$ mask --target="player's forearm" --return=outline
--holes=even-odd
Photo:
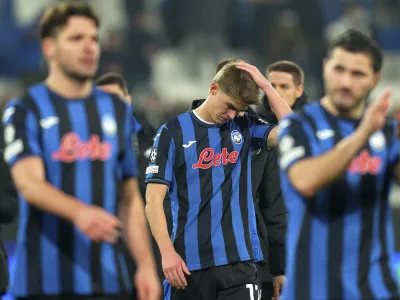
[[[337,144],[332,150],[320,156],[305,159],[292,166],[289,171],[289,179],[297,190],[306,197],[313,197],[317,192],[319,190],[332,182],[344,173],[354,157],[368,140],[368,134],[358,130],[357,131]]]
[[[144,206],[142,197],[137,193],[133,198],[125,200],[121,208],[121,217],[125,233],[128,246],[138,266],[155,267],[155,264],[152,251],[148,227],[145,215]]]
[[[31,179],[33,180],[26,180],[25,182],[17,181],[17,188],[26,200],[30,204],[42,210],[68,220],[73,221],[78,212],[86,205],[77,199],[62,192],[54,187],[46,181]]]
[[[147,218],[149,222],[152,233],[159,247],[161,254],[175,250],[174,247],[169,236],[168,231],[167,223],[163,206],[163,202],[164,198],[161,199],[150,195],[146,195],[147,200],[146,211]]]
[[[270,84],[263,88],[263,90],[266,95],[270,105],[276,116],[279,121],[289,114],[292,113],[292,109],[289,106],[280,96],[273,87]]]

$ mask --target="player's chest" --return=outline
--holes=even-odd
[[[80,161],[106,161],[117,155],[121,147],[123,126],[117,122],[116,118],[111,113],[98,114],[88,117],[88,112],[82,113],[77,112],[72,116],[49,116],[42,118],[39,122],[43,151],[47,159],[54,162],[59,162],[70,163]]]
[[[249,152],[250,140],[247,134],[239,129],[228,129],[216,130],[208,130],[196,134],[194,138],[188,138],[183,135],[181,143],[179,143],[178,159],[181,166],[192,169],[207,169],[217,167],[230,166],[234,166],[242,156]]]
[[[378,131],[369,138],[368,141],[352,159],[347,169],[347,174],[355,183],[358,178],[365,176],[377,176],[381,175],[386,171],[389,158],[389,148],[387,138],[382,131]],[[331,141],[322,142],[321,147],[323,152],[326,152],[330,150],[344,139],[351,135],[354,131],[349,129],[346,133],[342,131],[342,135]]]

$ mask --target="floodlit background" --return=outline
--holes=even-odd
[[[361,0],[357,1],[319,0],[87,0],[94,6],[101,18],[102,23],[101,36],[103,52],[99,74],[109,71],[122,73],[127,80],[134,99],[135,110],[143,112],[154,126],[159,126],[170,117],[188,109],[193,99],[206,97],[216,64],[225,58],[240,58],[258,66],[263,72],[269,63],[283,59],[292,60],[301,65],[306,74],[306,89],[311,99],[318,100],[322,95],[321,67],[327,43],[349,28],[355,28],[375,38],[385,51],[385,60],[381,83],[372,96],[388,86],[393,89],[393,103],[392,112],[395,117],[400,117],[400,13],[400,0]],[[46,74],[46,67],[41,56],[37,28],[38,20],[43,9],[58,0],[0,0],[0,104],[14,97],[22,95],[28,86],[43,79]],[[400,189],[395,188],[391,199],[394,209],[397,239],[397,249],[400,253]],[[5,228],[8,248],[11,256],[17,223]]]

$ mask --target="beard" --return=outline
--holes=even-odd
[[[366,105],[366,101],[365,101],[370,92],[370,91],[366,94],[358,98],[351,93],[351,91],[345,91],[348,95],[348,97],[351,97],[351,100],[345,101],[337,98],[341,96],[338,96],[333,93],[331,97],[333,105],[340,115],[349,115],[353,111],[361,106],[365,106]]]
[[[72,80],[81,84],[93,79],[95,75],[96,71],[91,74],[84,74],[78,71],[72,69],[68,66],[65,64],[60,64],[60,69],[62,73]]]

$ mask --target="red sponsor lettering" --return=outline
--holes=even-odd
[[[213,166],[218,166],[222,163],[224,165],[231,163],[233,164],[237,162],[239,156],[239,152],[238,151],[234,151],[230,153],[227,150],[227,148],[223,148],[221,153],[214,153],[214,150],[211,148],[205,148],[200,154],[199,159],[197,163],[192,165],[192,168],[196,169],[198,168],[203,169],[207,169]]]
[[[363,175],[369,174],[374,175],[378,174],[381,168],[382,162],[381,158],[376,156],[372,156],[368,150],[363,150],[360,154],[360,155],[353,159],[348,169],[351,173],[357,173]]]
[[[103,161],[107,160],[111,157],[112,151],[112,145],[107,142],[101,142],[99,135],[92,135],[88,141],[81,141],[80,137],[75,133],[71,132],[64,135],[61,140],[60,147],[58,151],[52,154],[53,160],[62,161],[68,163],[80,160],[90,159],[91,160],[99,160]]]

